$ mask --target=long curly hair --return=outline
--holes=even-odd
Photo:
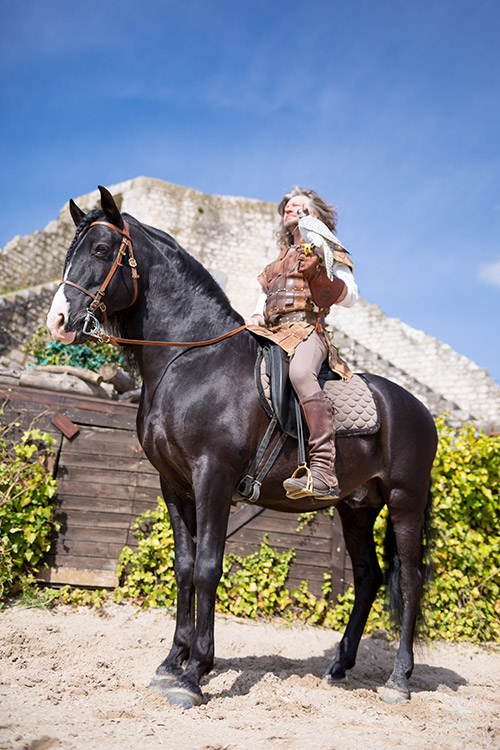
[[[336,231],[337,215],[337,211],[338,207],[332,205],[327,202],[315,191],[311,189],[305,189],[299,186],[294,186],[290,192],[284,195],[278,207],[278,212],[282,218],[284,214],[285,207],[289,200],[296,196],[303,195],[309,199],[310,209],[317,213],[320,220],[334,232]],[[293,233],[282,224],[277,234],[278,248],[283,249],[289,247],[293,244]]]

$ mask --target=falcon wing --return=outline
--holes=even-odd
[[[334,275],[333,270],[334,265],[333,248],[335,246],[340,249],[345,251],[345,249],[336,236],[324,223],[315,217],[308,215],[304,215],[299,218],[298,226],[303,239],[307,242],[314,244],[318,252],[324,263],[329,280],[333,280]]]

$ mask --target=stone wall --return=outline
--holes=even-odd
[[[239,197],[210,195],[157,180],[140,177],[110,187],[120,209],[145,223],[158,227],[173,235],[187,251],[196,257],[210,270],[225,289],[234,307],[245,316],[252,312],[259,290],[256,278],[263,267],[275,254],[275,238],[278,225],[277,205]],[[393,318],[389,318],[377,307],[362,300],[352,309],[334,308],[327,323],[335,329],[335,339],[345,357],[357,371],[370,371],[390,378],[412,391],[436,414],[443,408],[453,412],[456,420],[473,418],[481,427],[500,430],[500,386],[472,361],[454,351],[447,345]],[[44,230],[25,237],[15,237],[0,253],[0,269],[6,294],[0,295],[0,365],[25,364],[23,346],[37,326],[44,321],[56,285],[53,280],[61,275],[65,255],[74,234],[74,227],[66,204],[57,220],[51,222]],[[98,190],[75,200],[85,212],[100,205]]]
[[[25,347],[32,335],[39,326],[44,324],[47,313],[58,285],[55,281],[14,292],[11,292],[0,296],[0,367],[6,368],[13,367],[17,368],[25,366],[29,362],[29,358],[25,352]]]

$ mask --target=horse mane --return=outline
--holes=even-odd
[[[193,289],[206,294],[217,304],[220,309],[228,314],[234,314],[235,312],[226,294],[212,275],[197,259],[188,252],[167,232],[140,222],[125,213],[124,217],[129,224],[140,227],[162,256],[176,267]]]
[[[104,213],[98,209],[91,209],[84,217],[77,228],[75,234],[66,254],[63,269],[63,276],[81,235],[93,221],[97,220],[99,215]]]

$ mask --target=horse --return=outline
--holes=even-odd
[[[175,543],[175,577],[177,588],[176,624],[170,652],[156,670],[150,686],[161,690],[171,704],[187,709],[203,702],[200,679],[211,671],[214,661],[214,616],[216,592],[221,576],[226,532],[234,491],[252,460],[269,421],[254,384],[254,369],[259,345],[210,273],[168,234],[146,225],[119,210],[109,190],[99,186],[102,207],[85,213],[71,200],[69,209],[77,229],[66,256],[62,278],[46,320],[53,339],[68,344],[82,343],[90,336],[113,341],[101,325],[113,323],[123,336],[113,340],[132,349],[144,381],[137,416],[137,434],[147,457],[159,473],[162,492],[170,515]],[[366,377],[380,413],[380,429],[374,434],[337,438],[337,470],[341,491],[337,507],[354,573],[355,600],[348,624],[324,679],[331,685],[343,680],[355,663],[359,642],[383,575],[377,559],[373,533],[374,522],[385,503],[389,507],[386,537],[389,578],[401,604],[400,638],[392,672],[383,689],[383,699],[391,704],[411,698],[408,683],[414,666],[413,645],[425,570],[425,520],[430,504],[430,475],[437,443],[435,423],[427,408],[406,390],[387,379],[368,373]],[[262,486],[258,506],[293,513],[320,510],[335,501],[315,498],[287,499],[281,482],[297,467],[297,441],[289,436]],[[361,503],[352,501],[360,487],[365,498]]]

